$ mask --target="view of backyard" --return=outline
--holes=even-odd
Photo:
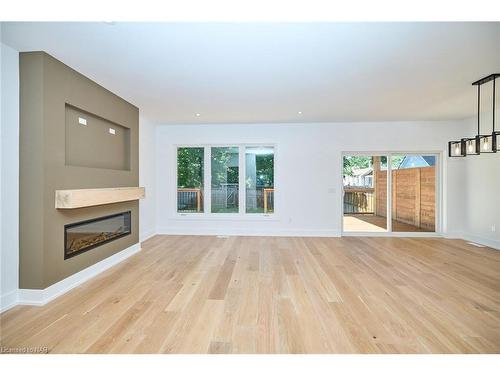
[[[392,232],[430,232],[435,231],[435,171],[436,157],[421,155],[361,156],[344,156],[343,163],[344,205],[344,231],[363,232],[383,232],[388,230],[387,223],[387,195],[388,191],[387,180],[387,164],[389,159],[391,160],[392,182],[389,192],[391,198]]]
[[[204,147],[181,147],[177,149],[177,208],[178,212],[203,212],[204,165]]]
[[[210,213],[239,213],[239,208],[240,184],[239,185],[240,168],[239,163],[240,147],[210,147],[210,170],[211,174],[210,193],[211,197],[210,204]],[[266,214],[274,212],[274,147],[245,147],[245,213],[262,213]],[[204,213],[204,147],[183,147],[177,149],[177,212]]]

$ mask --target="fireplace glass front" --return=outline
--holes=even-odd
[[[103,244],[127,235],[131,233],[131,212],[129,211],[117,214],[65,225],[65,247],[64,258],[66,259],[99,246]]]

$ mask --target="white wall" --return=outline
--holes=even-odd
[[[1,283],[0,287],[1,297],[1,302],[0,306],[2,310],[16,302],[18,283],[18,262],[19,252],[18,229],[19,173],[19,85],[18,52],[1,43],[1,177],[1,267]]]
[[[415,151],[422,152],[443,151],[443,168],[445,208],[443,231],[453,236],[462,232],[462,206],[464,191],[461,181],[464,160],[446,158],[447,142],[462,135],[465,124],[461,121],[447,122],[356,123],[292,124],[187,125],[158,125],[156,131],[157,226],[159,233],[186,234],[259,234],[282,235],[316,235],[335,236],[341,233],[341,151]],[[276,144],[275,180],[276,188],[275,205],[276,213],[273,219],[248,216],[234,219],[179,216],[175,211],[175,145],[200,144],[237,144],[242,143]]]
[[[143,241],[156,233],[155,214],[155,164],[155,129],[154,125],[149,122],[140,116],[139,123],[139,185],[145,187],[146,195],[144,199],[140,200],[140,240]]]
[[[465,204],[463,236],[467,239],[500,249],[500,153],[494,154],[482,154],[478,156],[470,156],[465,159],[464,185],[465,189]],[[464,121],[469,130],[464,135],[472,136],[477,133],[477,119],[471,119]],[[491,133],[491,126],[483,126],[482,133]]]

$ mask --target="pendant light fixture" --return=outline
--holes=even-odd
[[[500,128],[497,132],[495,129],[495,118],[496,96],[496,88],[495,84],[496,82],[496,78],[500,76],[500,74],[496,74],[494,78],[493,79],[493,113],[492,112],[493,122],[492,143],[492,149],[496,152],[500,152]]]
[[[492,74],[477,81],[472,84],[474,86],[478,86],[478,90],[477,123],[478,131],[476,136],[471,138],[463,138],[459,141],[450,141],[448,144],[448,149],[449,157],[463,157],[471,155],[478,155],[482,153],[494,153],[500,150],[500,131],[495,131],[495,123],[496,85],[496,78],[500,76],[500,74]],[[493,103],[492,107],[493,115],[492,134],[482,135],[480,131],[481,96],[481,86],[489,81],[493,81]]]
[[[476,137],[476,142],[480,153],[493,153],[498,152],[494,146],[495,120],[495,93],[496,89],[495,85],[498,74],[492,74],[472,84],[478,86],[478,134]],[[485,135],[481,135],[480,130],[480,88],[482,84],[492,81],[492,115],[493,119],[492,124],[492,133]]]

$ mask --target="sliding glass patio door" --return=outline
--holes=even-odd
[[[437,231],[439,217],[438,213],[439,193],[438,185],[439,167],[438,154],[389,153],[373,155],[355,153],[343,155],[343,215],[342,219],[343,233],[349,234],[374,233],[400,233],[433,232]]]
[[[436,171],[437,165],[437,155],[397,154],[392,156],[391,170],[392,180],[391,212],[393,232],[436,232],[437,175]]]
[[[343,160],[343,230],[349,232],[387,232],[389,227],[387,220],[387,161],[388,159],[386,155],[344,155]]]

